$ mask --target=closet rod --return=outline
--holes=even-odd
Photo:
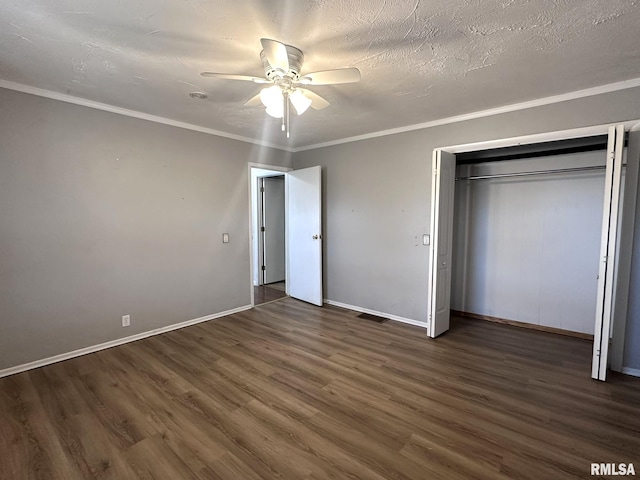
[[[495,178],[518,177],[524,176],[541,175],[563,173],[567,173],[587,171],[598,170],[603,170],[607,167],[603,165],[601,166],[596,166],[580,167],[560,169],[541,170],[537,171],[513,173],[509,173],[485,175],[462,177],[457,177],[455,181],[468,180],[492,179]]]

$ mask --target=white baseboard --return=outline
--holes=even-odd
[[[0,378],[73,358],[124,344],[189,326],[236,313],[253,308],[250,304],[237,308],[178,323],[110,341],[42,359],[16,366],[0,370]]]
[[[627,367],[623,367],[622,369],[622,373],[625,374],[637,377],[640,377],[640,369],[631,368]]]
[[[344,308],[363,313],[366,313],[386,318],[392,320],[425,328],[427,328],[427,323],[418,321],[411,319],[390,314],[369,309],[357,306],[342,303],[327,299],[323,299],[324,303],[338,307]]]

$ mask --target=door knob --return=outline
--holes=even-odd
[[[320,235],[313,235],[313,237],[311,237],[315,240],[318,240],[319,236]]]

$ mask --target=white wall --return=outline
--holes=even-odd
[[[579,332],[593,334],[595,313],[601,225],[604,189],[604,170],[590,172],[462,181],[456,182],[456,197],[454,243],[454,272],[451,308],[467,312]],[[483,175],[599,165],[604,166],[607,153],[602,151],[459,166],[457,176]]]

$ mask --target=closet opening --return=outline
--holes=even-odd
[[[435,338],[448,330],[451,310],[465,315],[593,339],[592,378],[604,380],[612,357],[617,368],[623,353],[629,270],[625,265],[631,252],[635,218],[633,208],[623,211],[623,204],[635,206],[639,163],[634,161],[625,176],[626,139],[625,125],[595,127],[434,149],[432,164],[431,212],[428,307],[428,336]],[[623,195],[624,177],[629,185]],[[623,320],[613,324],[614,314]],[[619,262],[619,255],[624,255],[625,262]]]
[[[456,175],[454,208],[451,309],[454,314],[584,338],[593,340],[596,303],[605,179],[607,135],[595,137],[456,154]]]

